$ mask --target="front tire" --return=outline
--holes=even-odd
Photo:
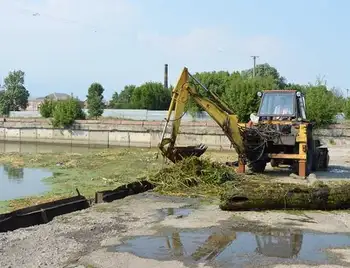
[[[249,169],[253,172],[256,173],[263,173],[265,171],[266,165],[267,164],[266,161],[259,160],[259,161],[252,162],[248,164]]]

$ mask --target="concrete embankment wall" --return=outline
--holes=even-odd
[[[52,127],[49,120],[41,119],[6,119],[6,121],[0,122],[0,141],[19,142],[29,142],[53,144],[79,145],[93,147],[97,146],[108,147],[114,147],[118,146],[127,147],[156,147],[159,143],[165,122],[150,121],[105,120],[101,121],[91,120],[77,121],[75,125],[70,129],[56,129]],[[177,140],[179,145],[195,145],[201,143],[207,144],[210,149],[221,150],[230,149],[230,144],[227,138],[219,127],[211,120],[206,122],[183,122],[180,129],[181,133]],[[317,135],[327,143],[346,144],[350,143],[350,127],[345,125],[334,125],[326,129],[317,130]],[[167,129],[168,134],[170,130],[170,125]]]

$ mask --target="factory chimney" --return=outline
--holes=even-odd
[[[164,88],[167,89],[168,89],[168,64],[165,64],[164,75]]]

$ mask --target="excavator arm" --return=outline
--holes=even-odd
[[[206,151],[207,147],[202,144],[198,146],[189,146],[183,147],[175,146],[176,140],[178,135],[182,117],[185,112],[185,108],[187,103],[191,97],[198,105],[202,107],[221,128],[237,152],[240,159],[244,159],[245,152],[237,116],[212,92],[208,90],[194,77],[189,73],[187,68],[184,68],[178,81],[172,93],[172,97],[167,116],[159,147],[163,155],[173,162],[175,162],[191,155],[200,156]],[[199,93],[189,80],[190,77],[211,95],[213,99],[206,98],[199,95]],[[172,121],[172,129],[170,138],[165,138],[165,133],[169,123]],[[170,116],[174,113],[173,120]]]

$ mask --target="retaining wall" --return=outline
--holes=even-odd
[[[90,147],[100,146],[103,147],[156,147],[160,141],[165,122],[153,121],[104,120],[103,121],[89,120],[77,121],[71,129],[61,129],[53,128],[49,120],[43,119],[7,119],[4,121],[0,122],[0,141],[45,143],[54,144],[79,145]],[[180,134],[177,141],[179,145],[194,145],[200,143],[208,145],[210,149],[221,150],[230,149],[230,142],[213,120],[201,122],[182,122],[180,130]],[[340,125],[333,125],[327,129],[318,130],[316,133],[323,141],[339,144],[346,144],[350,143],[350,126]],[[171,129],[171,123],[167,129],[167,134]]]

